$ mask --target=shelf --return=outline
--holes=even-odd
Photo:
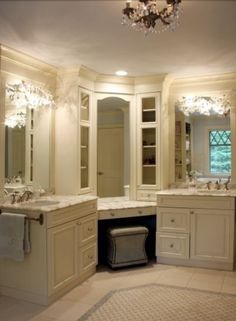
[[[143,145],[143,148],[156,148],[156,145]]]
[[[175,166],[183,166],[183,164],[175,164]]]
[[[85,106],[81,106],[81,109],[83,109],[87,110],[89,108]]]
[[[87,169],[87,166],[81,166],[81,170],[83,170]]]
[[[153,109],[142,109],[142,112],[155,112],[155,108]]]
[[[155,168],[156,166],[156,164],[146,164],[144,165],[143,166],[143,167],[150,168]]]
[[[85,145],[81,145],[82,150],[83,149],[87,149],[89,147]]]

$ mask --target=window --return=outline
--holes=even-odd
[[[229,130],[210,130],[209,133],[209,169],[211,173],[230,173],[231,171],[231,131]]]

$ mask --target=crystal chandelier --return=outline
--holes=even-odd
[[[151,32],[160,32],[164,31],[168,29],[174,30],[177,24],[179,16],[180,6],[181,0],[166,0],[167,6],[163,8],[158,8],[158,0],[139,0],[136,6],[132,6],[132,0],[126,0],[126,6],[123,10],[123,15],[122,24],[130,26],[134,29],[140,31],[144,31],[145,35]],[[158,29],[154,28],[158,27]],[[161,22],[158,24],[156,23]]]
[[[51,107],[53,104],[53,96],[48,92],[39,87],[37,87],[31,84],[28,84],[23,81],[19,82],[21,83],[12,84],[8,84],[6,87],[6,93],[9,98],[11,101],[16,107],[17,108],[21,108],[26,107],[30,109],[34,109],[38,107]]]
[[[218,97],[193,96],[182,97],[182,99],[177,101],[175,106],[187,116],[191,114],[211,115],[225,115],[225,116],[229,114],[231,106],[229,99],[226,95],[222,95],[224,96]]]
[[[20,128],[25,127],[26,123],[26,114],[22,112],[18,112],[20,113],[16,113],[6,116],[5,121],[5,125],[11,128],[15,128],[16,127]]]

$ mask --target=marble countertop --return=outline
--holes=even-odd
[[[63,208],[79,204],[87,201],[96,200],[97,198],[96,196],[86,195],[67,195],[69,196],[61,195],[51,195],[53,196],[42,197],[25,202],[13,204],[11,204],[7,202],[1,204],[0,207],[6,211],[8,210],[6,209],[18,210],[35,211],[39,212],[37,211],[47,212],[54,211]]]
[[[223,197],[227,196],[232,197],[236,197],[236,190],[212,190],[194,189],[165,189],[167,190],[162,190],[157,192],[156,195],[162,196],[167,195],[172,196],[170,195],[175,195],[182,196],[180,195],[187,196],[218,196]]]
[[[148,207],[155,206],[157,205],[156,202],[151,202],[145,201],[147,202],[141,201],[133,201],[128,199],[130,198],[126,197],[110,197],[106,198],[98,198],[98,211],[106,210],[125,209],[131,208]]]

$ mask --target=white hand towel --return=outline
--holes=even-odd
[[[28,235],[29,235],[28,227],[24,224],[28,224],[25,219],[26,215],[21,214],[7,213],[2,213],[0,216],[0,258],[10,258],[15,260],[20,261],[24,260],[24,246],[28,253],[29,247],[29,240]]]

